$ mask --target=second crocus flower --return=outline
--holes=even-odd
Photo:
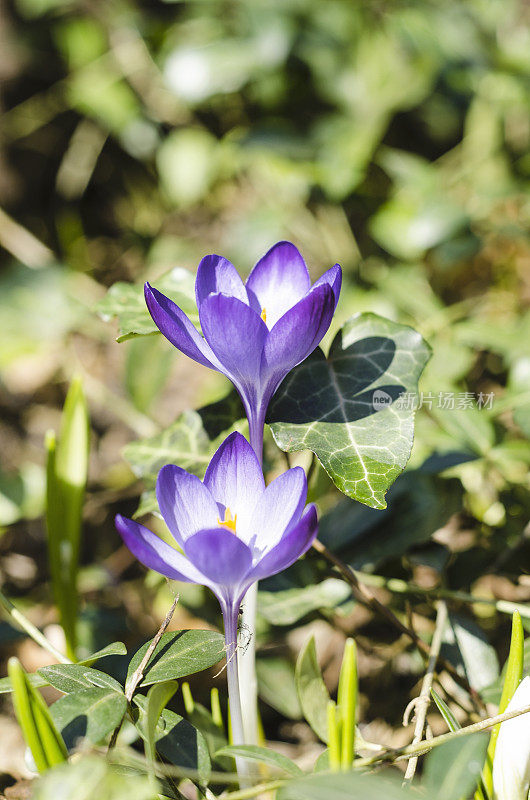
[[[289,566],[308,550],[317,535],[317,516],[314,504],[306,507],[307,483],[304,471],[299,467],[288,470],[266,487],[258,459],[248,441],[240,433],[233,433],[222,444],[212,458],[203,481],[178,466],[167,465],[158,473],[157,494],[160,511],[181,552],[165,542],[141,524],[118,515],[116,526],[126,545],[144,565],[172,579],[208,586],[219,600],[224,620],[227,655],[227,671],[234,743],[242,743],[244,738],[239,692],[236,648],[238,615],[242,599],[250,585],[263,578],[276,574]]]
[[[263,429],[268,403],[284,377],[316,348],[329,327],[338,301],[341,285],[341,269],[337,263],[312,285],[305,261],[296,247],[288,242],[278,242],[256,263],[245,284],[230,261],[218,255],[208,255],[199,263],[195,287],[202,336],[179,307],[155,288],[145,284],[145,298],[150,313],[157,327],[174,346],[199,363],[225,374],[232,382],[241,396],[249,423],[251,444],[261,460]]]

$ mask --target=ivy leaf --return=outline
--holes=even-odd
[[[154,490],[159,470],[167,464],[175,464],[202,478],[213,454],[230,430],[235,428],[234,423],[242,417],[244,413],[239,398],[231,392],[225,399],[196,411],[187,410],[180,415],[177,420],[160,434],[130,443],[123,449],[123,456],[129,463],[134,473],[143,480],[146,488],[135,516],[139,516],[157,511],[158,507]],[[244,432],[245,422],[238,426]]]
[[[96,306],[97,313],[107,322],[116,317],[118,321],[118,342],[122,342],[134,337],[156,334],[159,332],[148,311],[145,302],[143,285],[123,282],[117,282],[108,290],[107,294]],[[153,282],[157,289],[174,301],[189,317],[194,324],[198,324],[198,314],[195,301],[195,276],[190,272],[182,268],[177,267]]]
[[[160,639],[144,671],[144,677],[139,685],[144,686],[184,677],[211,667],[220,661],[225,655],[224,637],[218,632],[206,630],[185,630],[164,633]],[[139,666],[151,642],[147,642],[133,655],[128,668],[127,682]]]
[[[100,744],[118,725],[126,712],[127,702],[123,693],[119,693],[113,689],[92,687],[80,690],[62,697],[49,708],[54,722],[59,729],[69,750],[73,748],[78,740],[84,738],[95,744]]]
[[[286,452],[308,449],[314,452],[337,487],[345,494],[371,507],[381,509],[386,508],[385,493],[404,468],[410,456],[413,438],[414,414],[409,401],[416,395],[418,379],[430,355],[430,348],[418,333],[412,329],[369,313],[354,316],[347,321],[332,343],[328,359],[319,348],[304,362],[293,370],[282,384],[269,410],[269,420],[276,443]]]

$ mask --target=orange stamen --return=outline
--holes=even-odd
[[[264,307],[261,312],[261,316],[262,320],[266,323],[267,317],[266,310]]]

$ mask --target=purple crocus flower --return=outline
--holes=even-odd
[[[145,296],[149,311],[157,327],[174,346],[199,363],[225,374],[232,382],[241,396],[249,422],[250,439],[256,453],[261,458],[264,419],[269,401],[287,373],[306,358],[318,345],[329,327],[338,301],[341,284],[341,267],[336,263],[312,285],[304,259],[292,243],[283,241],[274,245],[257,263],[244,284],[232,263],[218,255],[206,255],[199,264],[195,287],[202,337],[181,309],[168,298],[146,283]]]
[[[203,481],[178,466],[168,465],[162,468],[158,476],[156,491],[160,511],[169,529],[183,553],[169,545],[141,524],[117,515],[116,526],[126,545],[144,565],[172,579],[205,585],[217,596],[223,613],[227,651],[227,671],[234,731],[241,743],[243,738],[238,683],[237,659],[235,655],[238,614],[242,599],[249,587],[258,580],[276,574],[289,566],[308,550],[317,534],[317,517],[315,505],[310,505],[306,510],[307,482],[303,469],[296,467],[285,472],[266,487],[259,461],[251,446],[240,433],[234,432],[223,442],[212,458]]]

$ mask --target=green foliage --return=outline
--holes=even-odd
[[[35,786],[34,795],[35,800],[56,800],[60,797],[96,797],[100,800],[153,800],[153,786],[150,780],[146,776],[132,770],[126,770],[109,764],[103,759],[93,756],[86,756],[75,762],[56,768],[48,772]]]
[[[97,304],[96,309],[100,316],[106,321],[117,317],[119,334],[116,341],[121,342],[137,336],[143,335],[160,334],[150,316],[145,303],[144,296],[143,284],[137,285],[129,283],[117,282],[111,287],[105,297]],[[194,275],[186,269],[176,267],[152,283],[157,289],[171,298],[193,321],[197,321],[197,311],[195,303],[194,282]]]
[[[428,797],[434,800],[460,800],[468,795],[475,785],[479,777],[487,746],[487,737],[478,735],[473,735],[461,740],[449,742],[433,750],[426,760],[425,767],[425,773],[423,782]]]
[[[289,758],[268,748],[251,745],[232,745],[221,748],[216,754],[218,756],[226,756],[239,757],[252,761],[256,761],[278,769],[289,774],[291,776],[297,777],[303,774],[302,770]]]
[[[122,691],[118,691],[113,687],[100,688],[92,685],[91,688],[80,689],[57,700],[49,709],[55,724],[60,731],[69,749],[73,749],[81,740],[85,739],[94,744],[102,744],[110,733],[119,725],[125,714],[127,707],[127,701]]]
[[[164,708],[161,712],[154,726],[153,721],[157,713],[153,713],[153,697],[158,700],[158,709],[163,699],[169,695],[169,688],[162,683],[152,687],[149,691],[157,690],[155,694],[151,694],[151,713],[149,707],[149,693],[147,698],[138,694],[134,699],[135,703],[140,709],[140,721],[139,730],[146,743],[146,747],[152,756],[155,749],[173,765],[198,772],[201,782],[206,783],[209,777],[211,767],[207,742],[201,731],[174,711]]]
[[[67,693],[77,692],[77,690],[96,687],[103,688],[109,688],[119,692],[123,691],[121,685],[112,677],[101,671],[77,664],[60,664],[41,668],[38,673],[52,686],[62,692]]]
[[[146,686],[187,676],[208,668],[219,662],[225,653],[223,636],[217,632],[205,630],[170,631],[162,635],[149,661],[144,670],[144,676],[139,685]],[[127,682],[139,666],[150,644],[147,642],[138,649],[132,657],[128,667]]]
[[[401,393],[416,394],[418,380],[429,356],[429,348],[417,332],[367,313],[348,320],[333,342],[326,360],[319,349],[291,373],[283,383],[269,411],[269,420],[277,444],[288,452],[309,448],[314,452],[338,488],[349,496],[374,508],[386,508],[384,496],[388,488],[404,468],[409,458],[412,445],[414,412],[406,407],[400,408],[398,398]]]
[[[513,615],[510,648],[507,662],[505,666],[503,686],[498,711],[499,715],[504,713],[523,676],[524,662],[524,632],[520,615],[516,610]],[[483,785],[486,792],[491,796],[493,792],[493,763],[498,735],[500,730],[500,725],[497,725],[491,733],[482,775]]]
[[[53,432],[48,433],[46,441],[48,456],[47,460],[46,523],[48,538],[48,547],[53,589],[66,639],[68,655],[75,659],[77,636],[76,630],[78,610],[77,579],[83,507],[88,472],[89,438],[90,434],[88,412],[81,381],[76,377],[72,382],[65,401],[60,434],[57,443]]]
[[[10,658],[8,665],[9,678],[13,689],[13,702],[16,716],[22,731],[25,740],[30,749],[38,771],[43,772],[52,767],[65,761],[67,757],[65,744],[42,697],[36,690],[28,679],[18,659]]]
[[[293,781],[280,788],[277,793],[277,800],[320,800],[324,796],[330,800],[379,800],[383,797],[387,800],[400,800],[409,796],[408,792],[400,789],[399,780],[392,781],[384,777],[359,775],[354,773],[340,773],[336,774],[316,775],[297,781]]]
[[[261,590],[258,594],[258,611],[270,623],[277,626],[290,625],[297,622],[309,613],[318,609],[335,609],[351,596],[350,589],[345,582],[334,578],[329,578],[319,584],[270,592]]]
[[[304,716],[316,734],[322,741],[327,742],[329,733],[328,726],[328,704],[330,700],[328,691],[323,680],[317,659],[315,642],[313,637],[311,637],[298,656],[295,675],[298,695]]]

